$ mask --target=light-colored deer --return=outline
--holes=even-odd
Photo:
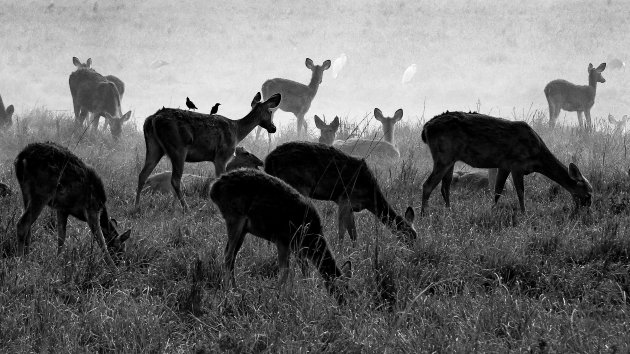
[[[56,210],[57,218],[58,244],[57,251],[61,252],[66,236],[67,217],[71,215],[80,220],[87,222],[103,253],[106,262],[111,266],[115,266],[110,253],[117,255],[125,251],[125,241],[130,237],[131,229],[119,236],[117,229],[117,222],[109,217],[106,205],[106,194],[102,181],[95,171],[67,149],[52,142],[30,144],[19,153],[15,161],[15,170],[23,198],[25,211],[17,223],[17,254],[21,256],[29,252],[32,225],[37,219],[46,205]]]
[[[256,156],[243,147],[237,146],[235,152],[235,156],[226,164],[226,172],[241,168],[250,168],[257,169],[263,166],[263,162]],[[156,174],[151,176],[146,180],[143,192],[160,193],[162,194],[175,193],[171,183],[171,171],[168,171]],[[187,195],[204,195],[204,190],[207,186],[207,178],[198,175],[190,174],[183,174],[181,179],[183,193]]]
[[[544,91],[549,107],[549,126],[553,128],[560,113],[561,109],[570,112],[576,111],[580,127],[590,132],[592,129],[592,123],[590,111],[595,101],[596,91],[598,82],[603,83],[607,81],[602,77],[602,73],[606,67],[606,63],[602,63],[595,69],[591,63],[588,67],[588,85],[576,85],[563,79],[554,80],[548,83],[545,87]],[[586,126],[584,126],[583,121],[582,114],[586,115]]]
[[[333,147],[317,143],[303,142],[290,142],[279,146],[268,155],[265,160],[265,172],[282,179],[304,195],[314,199],[334,201],[338,206],[338,235],[342,240],[347,230],[353,242],[357,239],[357,234],[353,212],[357,212],[367,209],[404,241],[412,241],[418,236],[413,224],[415,214],[412,208],[408,207],[403,217],[398,214],[390,205],[384,196],[374,175],[364,160],[353,157]]]
[[[571,162],[568,169],[552,154],[538,134],[526,122],[515,122],[476,113],[447,112],[433,118],[425,124],[421,136],[422,140],[429,146],[434,163],[432,172],[423,185],[422,206],[421,214],[425,213],[429,198],[436,185],[442,182],[441,191],[448,208],[450,206],[449,195],[455,161],[461,161],[475,168],[498,168],[495,186],[495,203],[497,202],[503,190],[507,177],[511,172],[513,184],[517,194],[521,211],[525,212],[524,197],[524,176],[533,172],[537,172],[550,178],[571,193],[577,208],[583,206],[590,206],[593,190],[589,182],[581,173],[576,165]]]
[[[498,169],[492,168],[493,169],[481,170],[476,169],[469,171],[457,171],[453,172],[451,187],[456,188],[463,188],[474,191],[487,191],[494,192],[494,190]],[[510,181],[507,181],[506,186],[509,189],[513,188]]]
[[[293,188],[281,180],[257,170],[247,169],[239,169],[223,175],[213,183],[210,192],[210,198],[218,207],[226,223],[227,229],[227,243],[224,255],[224,280],[227,286],[236,286],[234,271],[235,260],[247,232],[276,244],[278,252],[278,260],[280,271],[279,288],[285,287],[289,274],[289,261],[291,252],[295,253],[300,260],[310,260],[319,271],[329,292],[342,305],[345,301],[344,295],[348,290],[348,281],[351,275],[351,263],[348,261],[339,269],[324,237],[321,219],[316,209],[308,199],[301,195]]]
[[[77,69],[69,75],[69,84],[74,106],[75,120],[78,126],[82,126],[87,117],[92,114],[91,120],[93,129],[96,130],[101,116],[105,117],[113,137],[117,139],[121,136],[122,124],[131,118],[131,110],[123,115],[121,111],[121,99],[124,92],[124,83],[119,79],[114,76],[110,75],[106,77],[100,74],[91,68],[91,58],[85,63],[81,63],[78,58],[73,57],[73,63]]]
[[[235,153],[236,145],[240,142],[258,125],[264,128],[270,133],[275,133],[276,128],[272,121],[273,110],[281,103],[281,94],[276,94],[270,97],[267,101],[261,102],[261,94],[257,93],[251,103],[252,110],[240,120],[232,120],[217,114],[211,115],[178,109],[162,108],[152,115],[146,118],[143,126],[146,148],[145,164],[139,175],[135,206],[139,205],[141,192],[147,179],[162,157],[166,154],[172,162],[172,173],[171,184],[184,210],[188,211],[188,206],[183,197],[180,186],[185,162],[193,162],[212,161],[215,166],[215,176],[220,176],[225,170],[227,163]]]
[[[9,106],[5,108],[1,95],[0,98],[0,129],[10,127],[12,124],[12,118],[14,111],[14,107],[13,105],[9,105]]]
[[[337,131],[338,131],[340,123],[339,117],[337,116],[327,125],[319,116],[315,115],[314,118],[316,128],[320,130],[320,136],[318,141],[323,144],[328,145],[332,145],[335,139]]]
[[[315,65],[310,58],[306,58],[305,64],[308,69],[312,71],[311,79],[308,85],[282,78],[276,78],[268,80],[263,83],[261,91],[264,98],[268,98],[277,93],[281,94],[283,98],[278,108],[283,111],[293,113],[297,119],[297,128],[298,136],[301,136],[302,127],[306,133],[307,125],[304,117],[309,109],[314,98],[322,81],[324,71],[331,67],[331,60],[325,60],[322,65]],[[260,131],[260,127],[257,131],[256,136],[258,138]]]
[[[374,116],[382,125],[384,135],[382,140],[375,139],[353,138],[345,140],[335,140],[332,145],[336,148],[348,154],[358,157],[367,158],[369,157],[385,159],[399,159],[400,153],[394,142],[395,128],[395,124],[403,118],[403,110],[398,108],[393,117],[384,117],[380,109],[374,108]]]
[[[614,126],[613,135],[615,136],[619,136],[623,135],[625,127],[628,121],[629,117],[625,115],[619,120],[615,119],[610,113],[608,117],[609,122]]]

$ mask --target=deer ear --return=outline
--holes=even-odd
[[[326,125],[316,114],[314,117],[315,124],[317,128],[321,130],[322,129],[326,127]]]
[[[131,229],[129,229],[126,231],[121,235],[119,237],[120,242],[122,243],[126,241],[130,238],[131,233]]]
[[[349,278],[351,278],[352,274],[352,264],[349,260],[345,262],[341,268],[341,271],[344,277]]]
[[[580,180],[584,179],[584,178],[577,166],[572,161],[569,165],[569,170],[568,168],[569,176],[574,180]]]
[[[329,69],[331,65],[331,61],[329,60],[325,60],[322,65],[323,70],[325,70]]]
[[[247,152],[244,147],[240,146],[237,146],[235,149],[235,153],[240,154],[246,154]]]
[[[609,113],[608,118],[609,122],[613,124],[617,124],[617,120],[610,114]]]
[[[603,72],[606,67],[606,63],[601,63],[597,68],[596,70],[600,72],[601,72],[602,70]]]
[[[412,224],[415,218],[415,213],[414,209],[410,206],[409,205],[407,209],[406,209],[404,217],[410,224]]]
[[[123,115],[122,119],[121,117],[121,122],[125,122],[130,119],[132,111],[131,110],[129,111]]]
[[[592,63],[589,63],[588,70],[588,72],[592,71],[593,69],[594,68]]]
[[[277,107],[280,104],[281,100],[281,94],[279,93],[277,93],[275,94],[264,103],[268,103],[268,107],[272,109]]]
[[[251,105],[252,107],[259,103],[262,97],[260,92],[257,92],[257,93],[253,99],[251,103]]]
[[[11,116],[14,112],[14,107],[13,105],[9,105],[6,109],[6,114],[7,116]]]
[[[393,117],[394,121],[397,122],[401,120],[403,116],[403,111],[402,109],[398,109],[395,113]]]
[[[73,64],[77,67],[79,67],[81,65],[80,61],[77,57],[73,57]]]
[[[339,118],[337,115],[333,120],[330,125],[333,130],[337,131],[339,127],[340,123]]]
[[[378,121],[382,122],[384,118],[382,113],[380,109],[379,108],[375,108],[374,111],[374,116]]]
[[[306,58],[305,63],[305,65],[307,68],[312,70],[313,66],[314,66],[313,62],[310,58]]]
[[[92,59],[90,58],[88,58],[86,62],[87,67],[90,68],[92,63]]]

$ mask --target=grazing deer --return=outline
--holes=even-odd
[[[224,255],[224,280],[227,285],[236,286],[234,271],[235,260],[247,232],[276,244],[280,271],[279,288],[285,286],[289,273],[289,263],[290,253],[294,251],[300,260],[309,259],[319,271],[329,292],[340,304],[344,303],[344,293],[348,291],[347,284],[351,274],[351,263],[348,261],[339,269],[324,237],[320,216],[312,203],[293,188],[281,180],[257,170],[239,169],[223,175],[213,183],[210,192],[210,197],[217,206],[226,222],[228,239]]]
[[[375,177],[364,160],[350,156],[330,146],[316,143],[302,142],[290,142],[279,146],[266,157],[265,164],[265,172],[282,179],[304,195],[314,199],[334,201],[338,206],[338,236],[342,240],[347,229],[352,241],[357,239],[357,234],[353,212],[358,212],[366,209],[372,213],[404,241],[413,241],[417,236],[413,223],[415,214],[411,206],[407,208],[404,218],[397,214],[387,201],[382,192]]]
[[[615,119],[611,114],[609,114],[608,119],[610,123],[614,126],[613,134],[614,136],[618,136],[623,135],[626,123],[627,123],[629,118],[626,114],[619,120]]]
[[[75,57],[73,57],[73,62],[77,69],[69,75],[69,84],[72,97],[76,122],[78,126],[82,126],[87,117],[92,113],[92,125],[94,130],[97,129],[99,120],[101,116],[105,117],[110,128],[112,135],[115,139],[119,139],[122,129],[122,124],[128,120],[131,115],[131,110],[123,115],[121,111],[121,96],[119,86],[124,94],[124,85],[121,80],[113,76],[104,77],[100,74],[91,68],[91,59],[88,59],[87,63],[83,64]]]
[[[483,191],[487,190],[493,193],[498,169],[492,168],[493,169],[466,171],[457,171],[453,172],[453,176],[451,186],[465,188],[470,190]],[[511,184],[508,180],[506,187],[511,188]]]
[[[507,177],[511,172],[514,187],[518,197],[521,211],[525,211],[524,199],[524,175],[536,172],[546,176],[563,187],[571,193],[577,207],[590,206],[593,190],[589,182],[581,173],[576,165],[571,163],[568,169],[552,154],[538,134],[525,122],[515,122],[476,113],[447,112],[433,118],[425,124],[421,136],[422,140],[429,146],[434,163],[432,172],[423,185],[422,207],[421,214],[425,213],[428,200],[432,192],[438,183],[442,182],[441,191],[448,208],[450,206],[449,194],[453,173],[453,168],[456,161],[461,161],[475,168],[498,168],[495,185],[495,203],[497,202],[503,190]]]
[[[0,128],[4,128],[9,127],[12,125],[12,116],[14,112],[14,107],[12,104],[5,108],[2,98],[0,95]]]
[[[268,100],[261,102],[261,94],[258,92],[251,103],[252,110],[240,120],[231,120],[218,114],[210,115],[180,109],[162,108],[152,115],[146,118],[143,126],[146,148],[145,164],[139,175],[135,206],[139,205],[141,191],[147,179],[162,157],[166,154],[171,161],[173,171],[171,181],[172,186],[184,210],[188,211],[188,207],[179,188],[185,162],[191,162],[212,161],[215,166],[215,176],[217,177],[224,173],[227,163],[235,153],[236,145],[240,142],[258,125],[264,128],[270,133],[275,133],[276,128],[272,121],[273,110],[281,103],[281,94],[272,95]]]
[[[236,147],[235,156],[226,164],[226,172],[241,168],[248,168],[257,169],[263,166],[263,162],[257,157],[243,147]],[[161,193],[162,194],[175,193],[171,183],[171,171],[167,171],[150,176],[146,181],[143,192]],[[190,174],[182,174],[183,193],[189,195],[198,194],[202,194],[207,185],[207,178],[198,175]]]
[[[281,78],[276,78],[268,80],[263,83],[261,91],[264,98],[267,98],[276,93],[280,93],[283,98],[278,108],[283,111],[293,113],[297,119],[297,128],[298,136],[301,136],[302,127],[306,133],[307,125],[304,117],[308,111],[322,81],[324,71],[331,67],[331,60],[325,60],[322,65],[315,65],[310,58],[306,58],[305,66],[312,71],[311,82],[307,85],[293,81]],[[260,131],[260,127],[256,134],[256,138],[258,138]]]
[[[327,145],[332,145],[337,133],[340,124],[339,117],[335,116],[335,117],[331,123],[327,124],[320,118],[316,115],[314,117],[315,125],[320,131],[319,143]]]
[[[333,146],[342,151],[348,154],[359,157],[372,157],[386,159],[399,159],[400,153],[396,147],[394,142],[395,124],[402,119],[403,113],[403,109],[398,109],[395,113],[393,117],[384,117],[379,108],[374,108],[374,117],[382,124],[384,135],[383,140],[366,139],[358,138],[343,140],[337,140],[333,142]]]
[[[603,83],[607,81],[602,77],[602,73],[606,67],[606,63],[602,63],[595,69],[591,63],[588,67],[588,85],[576,85],[565,80],[560,79],[549,82],[545,87],[544,92],[548,102],[549,108],[549,126],[553,128],[560,113],[561,109],[572,112],[576,110],[580,127],[584,127],[589,133],[592,129],[592,124],[590,111],[595,101],[596,91],[598,82]],[[582,116],[583,112],[586,117],[586,126],[584,126]]]
[[[19,153],[14,164],[16,174],[22,193],[25,211],[17,223],[17,252],[20,256],[29,252],[32,226],[46,205],[56,210],[57,218],[58,244],[57,252],[61,252],[66,236],[67,217],[71,215],[80,220],[87,222],[109,265],[115,266],[109,253],[118,254],[125,251],[125,241],[129,238],[131,229],[119,235],[116,221],[109,218],[106,203],[107,199],[102,181],[95,171],[66,148],[51,142],[30,144]]]

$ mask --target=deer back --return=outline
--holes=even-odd
[[[257,157],[257,156],[250,152],[242,146],[238,146],[235,150],[235,154],[233,158],[227,163],[226,167],[226,171],[231,171],[240,168],[246,168],[257,169],[260,167],[264,166],[264,162]]]
[[[551,154],[543,141],[535,131],[525,122],[516,122],[475,113],[453,112],[447,112],[433,118],[425,124],[421,136],[423,141],[429,145],[433,159],[448,164],[457,161],[461,161],[475,168],[500,168],[511,170],[516,167],[525,172],[540,164],[544,158]]]
[[[125,90],[125,85],[123,81],[117,77],[113,75],[108,75],[104,77],[109,81],[115,84],[119,94],[120,100],[122,100]]]
[[[357,138],[351,138],[353,139],[341,140],[337,140],[332,143],[334,147],[350,155],[363,158],[390,159],[398,159],[400,156],[400,152],[394,145],[382,140],[376,140]]]
[[[552,100],[554,104],[558,105],[563,109],[567,111],[584,111],[591,108],[593,106],[596,92],[594,88],[587,85],[577,85],[565,80],[559,79],[549,82],[545,87],[544,91],[548,101]]]
[[[91,69],[78,69],[70,74],[69,83],[73,101],[78,102],[82,109],[96,113],[105,112],[114,117],[118,118],[122,117],[120,105],[120,96],[116,84],[107,80],[104,76]]]

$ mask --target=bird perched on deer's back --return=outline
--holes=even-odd
[[[218,111],[219,105],[221,105],[220,103],[216,103],[212,108],[210,112],[210,114],[216,114]]]
[[[187,97],[186,100],[186,106],[190,109],[196,110],[197,108],[193,102]]]

